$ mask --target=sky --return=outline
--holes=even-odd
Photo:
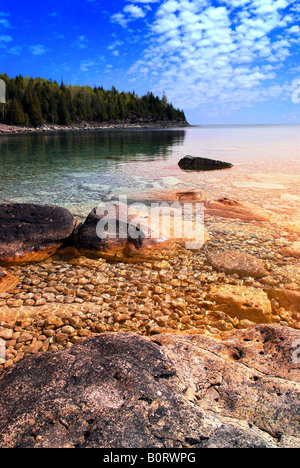
[[[164,92],[175,108],[183,109],[191,125],[300,123],[300,0],[225,0],[221,1],[203,0],[116,0],[106,1],[90,0],[14,1],[0,0],[0,73],[7,73],[11,78],[19,75],[46,78],[72,84],[99,86],[109,89],[113,86],[120,91],[134,91],[140,96],[150,91],[161,98]]]

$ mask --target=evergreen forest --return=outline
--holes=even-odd
[[[24,77],[20,75],[14,78],[10,78],[5,74],[0,74],[0,78],[6,83],[6,104],[0,104],[0,122],[9,125],[38,127],[44,124],[68,125],[82,122],[143,121],[176,121],[187,122],[183,110],[176,109],[169,103],[165,94],[160,98],[149,91],[146,95],[140,97],[134,92],[119,92],[113,87],[109,90],[97,87],[70,85],[63,83],[59,84],[55,81],[38,78]]]

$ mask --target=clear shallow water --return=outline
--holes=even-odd
[[[228,197],[251,202],[272,210],[289,220],[300,222],[300,126],[242,126],[238,127],[196,127],[174,130],[103,131],[99,132],[38,135],[0,136],[0,202],[27,202],[65,206],[75,213],[84,216],[99,203],[111,200],[117,196],[147,189],[174,188],[203,188],[212,198]],[[177,162],[187,154],[223,160],[235,164],[231,170],[198,173],[181,171]]]

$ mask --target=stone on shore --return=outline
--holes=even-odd
[[[219,170],[224,169],[232,168],[233,164],[221,161],[200,157],[195,157],[188,155],[180,160],[178,164],[180,168],[184,170],[203,171]]]
[[[218,337],[203,335],[187,336],[157,335],[151,339],[132,334],[121,333],[100,335],[58,352],[30,355],[2,373],[0,379],[0,448],[7,448],[167,448],[291,448],[300,446],[299,413],[300,380],[298,365],[292,360],[293,344],[300,337],[300,332],[285,327],[261,325],[251,329],[225,333]]]
[[[67,209],[53,206],[43,206],[32,204],[2,204],[0,207],[0,265],[9,265],[43,261],[53,255],[63,243],[72,233],[74,225],[74,220],[73,216]]]
[[[270,323],[272,315],[272,311],[271,304],[266,293],[264,291],[250,287],[245,286],[227,285],[212,285],[209,291],[206,295],[206,299],[210,301],[214,301],[216,304],[215,310],[220,310],[232,317],[241,320],[248,320],[255,323]]]
[[[218,252],[210,252],[207,256],[208,261],[215,269],[219,271],[223,271],[227,274],[233,274],[235,273],[241,276],[250,276],[256,278],[261,278],[269,275],[269,273],[266,269],[264,262],[249,254],[243,252],[233,251],[220,251]]]

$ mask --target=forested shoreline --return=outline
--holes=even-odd
[[[38,127],[45,124],[68,125],[83,122],[100,122],[123,121],[133,122],[142,120],[149,121],[176,121],[186,123],[185,113],[181,110],[176,109],[168,101],[165,95],[161,98],[150,92],[140,97],[134,92],[120,92],[113,87],[109,90],[105,90],[102,86],[74,86],[63,83],[59,84],[55,81],[38,78],[24,77],[20,75],[14,78],[10,78],[5,74],[0,74],[0,78],[6,83],[6,104],[1,104],[0,123],[8,125]]]

